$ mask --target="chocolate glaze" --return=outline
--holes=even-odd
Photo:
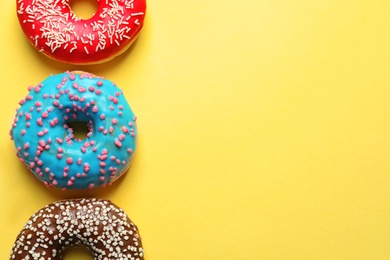
[[[137,226],[132,222],[124,211],[108,200],[94,199],[94,198],[64,200],[50,204],[41,209],[31,216],[17,237],[12,249],[10,259],[62,259],[62,252],[68,247],[82,244],[91,251],[95,259],[102,260],[115,259],[144,260],[144,252]]]

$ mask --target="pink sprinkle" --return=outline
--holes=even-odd
[[[24,148],[25,150],[29,148],[29,146],[30,146],[28,142],[24,144]]]
[[[39,126],[42,126],[43,125],[42,120],[42,118],[38,118],[36,121]]]
[[[60,159],[62,159],[63,155],[61,154],[57,154],[57,158]]]
[[[101,91],[100,90],[96,90],[95,92],[97,95],[101,95]]]
[[[107,155],[102,155],[101,157],[100,155],[100,160],[104,161],[105,160],[107,159]]]
[[[134,137],[135,137],[135,133],[133,132],[131,132],[131,136]]]
[[[42,105],[42,103],[38,101],[36,102],[35,103],[36,108],[37,107],[41,107]]]
[[[35,164],[34,162],[30,162],[29,164],[30,168],[32,168],[36,165]]]
[[[64,143],[63,142],[63,139],[59,138],[56,138],[56,141],[60,144]]]
[[[115,161],[116,159],[116,157],[114,156],[112,156],[110,157],[111,161]]]
[[[48,116],[48,112],[46,111],[42,113],[42,118],[47,118]]]
[[[22,129],[21,132],[22,135],[25,135],[26,134],[26,130]]]
[[[115,125],[118,123],[118,120],[115,118],[112,119],[112,124]]]
[[[67,178],[66,177],[68,176],[68,173],[64,172],[63,173],[63,177]]]
[[[45,147],[46,145],[45,141],[43,140],[39,140],[39,142],[38,142],[41,147]]]
[[[68,164],[72,164],[73,163],[73,159],[70,157],[69,156],[66,160],[67,165]]]
[[[120,148],[122,145],[122,143],[117,139],[116,138],[114,142],[116,146]]]
[[[131,154],[133,152],[131,148],[129,148],[128,147],[127,152]]]
[[[94,188],[94,184],[92,182],[89,186],[89,189],[93,189]]]
[[[90,92],[93,92],[94,91],[94,87],[92,86],[90,86],[89,89]]]
[[[118,138],[119,138],[120,141],[123,141],[125,139],[125,135],[121,134],[120,134]]]
[[[102,181],[106,180],[105,179],[104,175],[103,177],[102,175],[99,179]]]
[[[73,184],[73,182],[69,180],[67,183],[68,186],[72,186]]]
[[[98,113],[98,107],[96,106],[94,106],[92,110],[92,111],[96,113],[97,111]]]
[[[128,131],[128,128],[125,126],[122,127],[122,132],[127,133],[128,133],[129,129]]]
[[[104,120],[105,118],[105,114],[101,114],[100,117],[101,120]]]
[[[59,147],[57,150],[58,153],[63,153],[63,148]]]
[[[101,87],[103,84],[103,82],[102,81],[98,81],[97,84],[97,86]]]
[[[114,129],[111,125],[109,129],[110,134],[112,134],[114,131]]]
[[[82,159],[80,158],[78,158],[77,163],[79,165],[81,165],[82,161]]]

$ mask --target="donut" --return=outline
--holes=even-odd
[[[87,199],[83,198],[58,201],[47,205],[32,215],[18,235],[11,251],[10,259],[39,259],[43,260],[50,259],[62,259],[62,254],[65,248],[79,245],[83,245],[90,250],[95,259],[103,260],[104,259],[140,260],[144,259],[144,252],[138,228],[129,218],[123,210],[108,200],[94,199]]]
[[[19,102],[20,106],[16,111],[15,117],[10,130],[10,135],[16,148],[16,154],[20,159],[46,186],[64,189],[89,189],[110,184],[121,176],[129,168],[136,149],[137,132],[136,125],[136,118],[122,92],[113,82],[86,72],[77,71],[75,72],[66,72],[50,76],[37,85],[29,87],[29,92],[26,97]],[[71,126],[74,121],[85,125],[88,129],[85,139],[75,137],[75,133]]]
[[[122,53],[132,44],[139,34],[143,26],[146,8],[146,0],[96,0],[98,4],[97,12],[89,19],[82,19],[76,16],[70,6],[70,0],[17,0],[17,15],[23,31],[31,44],[42,53],[55,60],[67,63],[76,64],[93,64],[102,63],[108,61]]]

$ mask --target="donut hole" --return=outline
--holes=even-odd
[[[84,121],[73,121],[71,122],[66,122],[66,124],[64,126],[67,130],[69,134],[70,138],[74,139],[72,140],[80,141],[85,140],[90,134],[92,130],[92,124]]]
[[[61,259],[66,260],[76,259],[83,260],[93,260],[94,258],[93,254],[92,253],[86,246],[82,245],[77,245],[79,246],[68,247],[64,250],[62,254],[63,258]]]
[[[87,20],[93,17],[96,12],[97,12],[98,8],[98,2],[95,0],[71,0],[70,3],[70,7],[73,13],[78,17],[84,20]]]

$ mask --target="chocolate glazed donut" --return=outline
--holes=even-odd
[[[65,200],[53,203],[46,206],[31,216],[18,236],[13,246],[10,259],[62,259],[62,253],[65,248],[77,245],[82,244],[92,252],[94,259],[101,260],[115,259],[144,260],[144,253],[140,237],[137,226],[132,222],[124,211],[108,200],[92,199],[74,199],[72,200]]]

